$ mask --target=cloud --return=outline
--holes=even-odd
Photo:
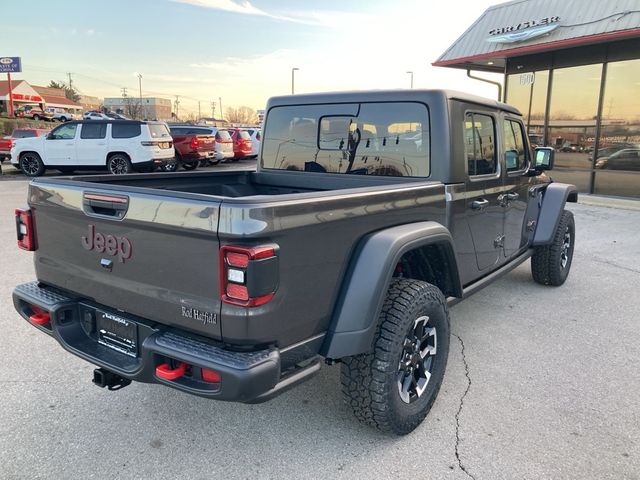
[[[93,29],[88,29],[85,33],[90,36],[94,35],[95,34],[95,30]]]
[[[171,0],[175,2],[187,4],[199,7],[247,15],[262,16],[287,21],[296,21],[295,19],[267,12],[254,6],[247,0],[242,1],[226,0]]]

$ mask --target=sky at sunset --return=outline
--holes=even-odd
[[[223,107],[246,105],[256,109],[263,108],[269,96],[291,93],[291,67],[297,67],[295,81],[296,93],[360,89],[409,88],[410,71],[414,71],[414,88],[452,88],[496,98],[496,88],[467,78],[464,71],[432,67],[431,63],[477,19],[485,9],[501,0],[408,0],[392,1],[368,0],[308,2],[289,0],[129,0],[93,1],[65,0],[60,2],[36,1],[3,4],[3,18],[20,19],[4,25],[0,56],[22,56],[23,73],[14,75],[33,84],[46,84],[51,80],[67,80],[67,72],[71,72],[74,85],[84,94],[101,97],[120,96],[122,87],[127,87],[130,95],[138,95],[137,71],[142,74],[143,96],[180,97],[180,110],[197,112],[199,99],[204,113],[211,113],[210,102],[222,97]]]

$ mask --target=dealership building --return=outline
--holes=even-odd
[[[517,0],[490,7],[432,65],[468,70],[469,75],[475,76],[474,71],[499,73],[504,75],[504,92],[499,93],[504,101],[515,106],[522,112],[532,144],[551,146],[556,149],[556,164],[551,176],[556,180],[576,184],[581,192],[640,198],[640,0]]]

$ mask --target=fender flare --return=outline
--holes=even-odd
[[[551,243],[558,224],[567,201],[573,202],[577,202],[577,189],[575,185],[554,182],[548,185],[544,192],[540,212],[538,216],[537,226],[532,244],[534,246],[547,245]]]
[[[396,266],[403,254],[416,248],[437,244],[445,250],[455,295],[462,297],[462,287],[459,277],[452,236],[444,226],[436,222],[428,221],[398,226],[372,233],[363,238],[359,243],[343,281],[330,326],[320,351],[323,356],[334,359],[363,353],[370,350],[385,296]]]

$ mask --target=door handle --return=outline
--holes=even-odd
[[[488,206],[489,205],[489,201],[485,199],[477,199],[479,200],[474,200],[471,204],[471,208],[475,210],[480,210]]]

